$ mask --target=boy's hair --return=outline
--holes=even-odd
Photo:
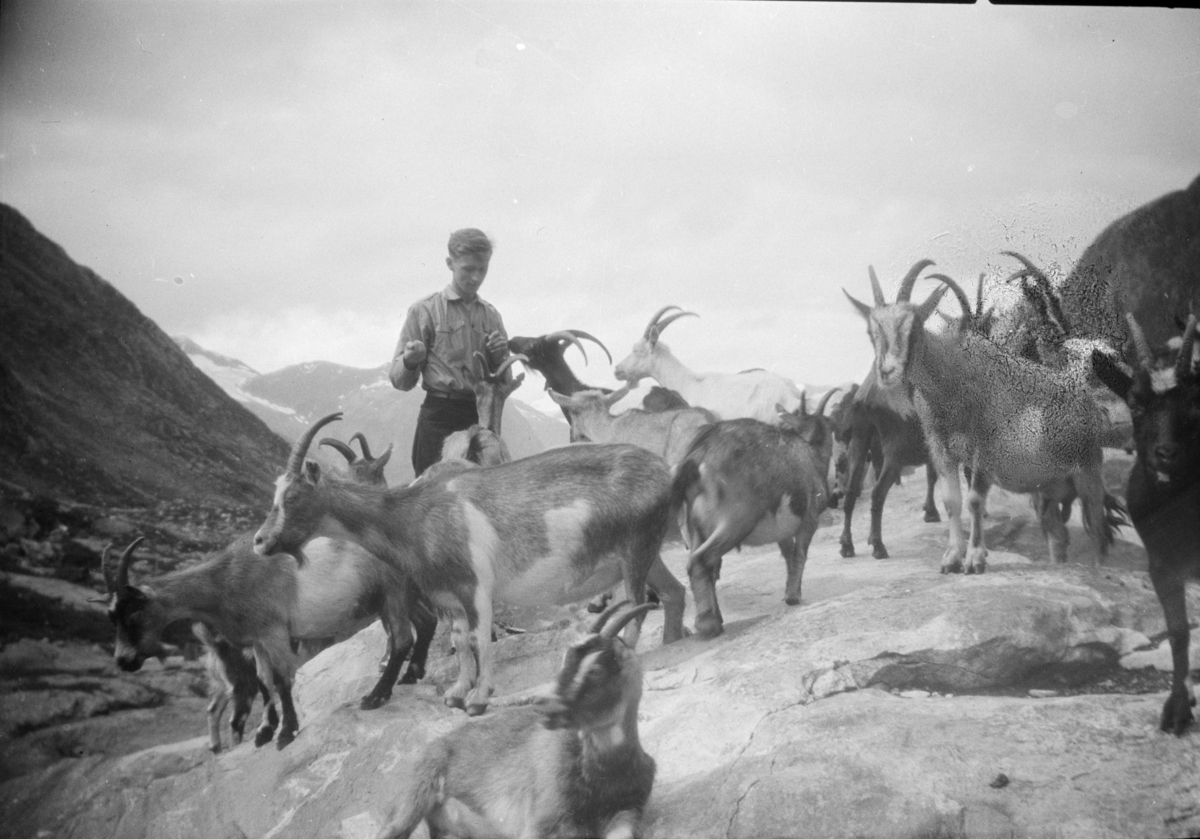
[[[448,249],[450,257],[459,257],[470,254],[491,254],[493,250],[493,243],[483,231],[473,228],[464,228],[451,233],[448,243]]]

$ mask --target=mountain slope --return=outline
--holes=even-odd
[[[287,453],[287,444],[201,372],[166,334],[105,280],[71,260],[62,248],[42,235],[16,210],[0,203],[0,362],[0,474],[32,491],[103,504],[144,505],[169,497],[227,504],[262,504]]]

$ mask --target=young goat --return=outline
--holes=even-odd
[[[389,661],[373,690],[362,699],[363,709],[376,709],[389,698],[404,660],[412,651],[412,660],[402,683],[413,683],[423,676],[426,655],[436,627],[436,618],[404,577],[353,543],[321,539],[309,546],[303,566],[290,556],[280,555],[264,559],[254,553],[251,533],[246,533],[196,566],[162,576],[142,585],[130,584],[129,569],[139,538],[129,546],[115,564],[105,552],[104,575],[110,598],[109,616],[116,628],[115,660],[122,670],[137,671],[147,657],[160,655],[162,632],[177,620],[200,621],[235,647],[253,647],[260,681],[279,698],[283,720],[276,744],[281,749],[293,740],[299,727],[290,690],[300,661],[292,645],[297,642],[341,641],[381,617],[389,637]],[[276,730],[268,705],[255,739],[257,747],[271,740]]]
[[[634,446],[590,444],[557,448],[497,466],[465,470],[448,478],[391,489],[354,485],[322,477],[319,465],[304,458],[317,430],[342,416],[337,412],[316,422],[294,446],[285,472],[278,480],[273,507],[255,537],[255,550],[267,557],[285,550],[303,561],[303,546],[322,534],[353,540],[412,580],[453,622],[452,635],[459,659],[458,679],[445,695],[446,703],[475,715],[485,712],[494,682],[491,636],[493,596],[510,603],[533,605],[574,602],[600,593],[623,579],[629,599],[643,603],[647,581],[657,590],[665,607],[664,644],[681,638],[684,589],[658,556],[670,515],[670,478],[663,459]],[[640,626],[633,624],[627,640],[635,645]]]
[[[275,712],[267,687],[259,679],[252,649],[234,645],[213,632],[203,623],[197,622],[192,625],[193,633],[205,648],[204,661],[209,681],[210,699],[207,712],[210,749],[215,753],[221,752],[220,721],[229,703],[233,702],[233,711],[230,721],[232,742],[235,746],[243,741],[245,723],[251,711],[255,695],[261,692],[266,715]],[[277,725],[277,715],[271,726]]]
[[[688,571],[697,608],[696,632],[709,638],[723,632],[723,621],[714,589],[723,555],[735,547],[777,542],[787,568],[785,602],[791,606],[800,603],[802,577],[809,548],[821,511],[830,505],[826,479],[832,448],[832,429],[824,410],[833,389],[823,396],[814,415],[807,413],[803,398],[794,414],[777,407],[781,424],[778,428],[751,418],[722,421],[701,430],[675,471],[672,491],[674,503],[682,505],[687,543],[690,548]]]
[[[590,633],[568,649],[552,695],[533,706],[504,710],[475,723],[465,724],[427,745],[416,764],[411,784],[377,839],[405,839],[425,820],[431,837],[444,836],[519,839],[526,837],[575,837],[591,839],[636,839],[655,776],[655,761],[640,747],[637,720],[642,687],[642,668],[635,654],[616,635],[627,622],[641,617],[652,606],[644,604],[612,616],[628,604],[622,602],[602,613],[590,628]]]
[[[1060,514],[1060,504],[1075,490],[1081,499],[1086,530],[1096,539],[1100,555],[1105,554],[1113,538],[1120,505],[1105,493],[1101,473],[1104,421],[1093,399],[1076,377],[1018,358],[971,330],[948,328],[940,334],[930,334],[923,327],[946,291],[957,284],[941,276],[942,285],[919,306],[908,301],[920,269],[933,263],[927,259],[905,277],[894,304],[888,304],[872,272],[873,308],[845,294],[868,323],[868,332],[875,349],[874,371],[881,386],[910,388],[935,466],[943,482],[946,510],[950,520],[949,544],[942,560],[942,573],[962,571],[965,558],[967,573],[982,573],[987,565],[981,514],[992,481],[1013,492],[1038,493],[1044,501],[1038,514],[1054,561],[1065,562],[1068,534]],[[971,515],[970,552],[962,535],[959,467],[971,467],[969,506]]]
[[[1186,579],[1200,577],[1200,378],[1192,356],[1196,340],[1196,317],[1189,316],[1173,367],[1159,365],[1135,317],[1127,316],[1140,364],[1131,377],[1111,357],[1094,350],[1091,361],[1098,377],[1129,405],[1133,419],[1136,458],[1128,479],[1127,500],[1130,518],[1147,551],[1150,576],[1165,616],[1173,663],[1173,684],[1161,714],[1160,729],[1180,735],[1192,721],[1194,700],[1189,683],[1189,629],[1184,588]]]
[[[616,366],[614,373],[617,379],[635,385],[643,378],[653,378],[662,385],[677,392],[689,405],[708,409],[720,419],[748,417],[769,423],[777,422],[777,404],[792,411],[799,402],[802,391],[790,379],[761,369],[749,370],[734,374],[712,373],[694,373],[682,364],[659,339],[661,332],[671,323],[684,316],[697,316],[692,312],[677,311],[663,318],[664,313],[678,306],[666,306],[654,315],[640,340],[635,343],[631,354]]]
[[[631,386],[627,385],[621,389],[608,393],[598,390],[582,390],[570,395],[563,395],[551,390],[549,394],[552,400],[562,408],[569,418],[573,432],[595,443],[627,443],[639,446],[664,458],[668,465],[673,465],[681,460],[692,440],[702,427],[717,421],[715,415],[706,409],[686,407],[654,413],[636,409],[629,409],[614,417],[609,409],[628,394]]]

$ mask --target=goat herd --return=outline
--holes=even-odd
[[[1194,314],[1168,346],[1150,347],[1133,316],[1127,319],[1137,359],[1127,366],[1119,348],[1074,340],[1049,282],[1027,259],[1013,253],[1023,266],[1014,276],[1029,304],[1016,322],[970,301],[951,277],[927,274],[941,284],[919,305],[909,298],[930,261],[920,261],[902,278],[895,303],[888,303],[871,269],[871,305],[846,294],[865,320],[875,354],[872,372],[826,416],[830,390],[810,413],[805,395],[789,380],[760,369],[731,375],[692,373],[658,340],[664,328],[689,313],[672,306],[659,310],[615,374],[628,385],[614,392],[582,384],[562,359],[567,348],[593,336],[574,330],[509,341],[513,355],[502,370],[479,369],[476,386],[481,424],[448,440],[442,462],[408,486],[387,488],[382,473],[392,449],[375,458],[359,434],[360,455],[340,440],[320,440],[346,456],[348,471],[331,474],[306,456],[318,432],[341,414],[321,418],[295,444],[264,524],[198,566],[135,586],[129,568],[137,542],[104,563],[119,666],[132,671],[157,652],[165,625],[187,618],[208,646],[217,690],[209,712],[212,748],[220,749],[217,719],[232,699],[234,739],[240,737],[256,692],[265,700],[255,745],[291,743],[299,727],[290,689],[298,664],[324,641],[344,639],[379,617],[389,636],[388,664],[361,707],[374,709],[387,700],[407,658],[403,683],[419,681],[439,614],[449,620],[459,672],[444,701],[472,716],[485,713],[493,688],[492,603],[564,604],[602,595],[621,581],[627,599],[601,611],[588,633],[568,649],[553,690],[533,707],[505,709],[430,743],[381,837],[407,836],[424,819],[432,836],[636,836],[656,768],[637,738],[642,669],[633,653],[652,589],[664,609],[663,643],[682,639],[685,589],[659,557],[664,539],[678,535],[687,546],[697,634],[714,637],[723,631],[716,587],[723,555],[736,546],[778,543],[787,567],[785,602],[800,604],[803,569],[821,511],[846,499],[841,555],[854,555],[849,525],[868,461],[876,468],[869,539],[876,557],[887,557],[880,529],[883,502],[902,467],[926,464],[931,482],[925,517],[937,521],[931,486],[941,478],[950,531],[941,571],[983,573],[987,565],[982,520],[990,486],[1032,495],[1054,561],[1066,559],[1067,521],[1074,500],[1102,557],[1125,513],[1101,481],[1102,447],[1125,443],[1094,398],[1100,382],[1129,406],[1136,457],[1127,492],[1128,513],[1148,552],[1150,575],[1165,613],[1174,660],[1174,680],[1160,726],[1179,735],[1192,720],[1184,580],[1200,566],[1200,394]],[[521,381],[504,375],[516,359],[541,373],[571,424],[573,444],[512,461],[499,435],[503,401]],[[612,416],[610,408],[645,377],[659,382],[642,407]],[[963,315],[926,329],[945,292],[956,295]],[[969,531],[963,536],[960,472],[967,476]],[[836,438],[844,447],[831,493],[827,480]]]

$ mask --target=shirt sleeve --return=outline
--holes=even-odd
[[[431,325],[423,315],[423,310],[418,304],[410,308],[395,349],[389,373],[389,377],[394,388],[404,391],[412,390],[418,383],[424,364],[414,369],[406,367],[402,358],[405,346],[409,341],[420,340],[425,344],[427,353],[431,351],[433,343],[432,329],[424,328]]]

